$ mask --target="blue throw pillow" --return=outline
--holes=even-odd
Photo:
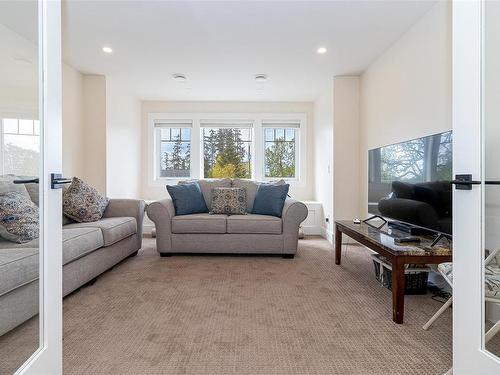
[[[289,189],[289,184],[278,185],[270,184],[260,184],[257,189],[256,195],[252,211],[253,214],[269,215],[279,217],[281,217],[283,208]]]
[[[166,186],[169,193],[173,201],[176,215],[185,215],[199,213],[207,213],[208,210],[199,185],[197,182],[178,185]]]

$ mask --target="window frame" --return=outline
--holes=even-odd
[[[262,125],[263,158],[262,165],[262,181],[270,181],[283,180],[293,184],[300,183],[300,178],[301,162],[304,162],[306,156],[302,157],[301,152],[303,148],[301,142],[302,122],[298,120],[279,120],[275,121],[263,120]],[[266,168],[265,161],[265,146],[266,142],[265,137],[265,133],[266,129],[275,129],[278,128],[282,128],[284,129],[291,128],[295,129],[295,177],[267,177],[265,169]]]
[[[35,116],[30,114],[8,113],[1,112],[0,115],[0,175],[6,175],[5,166],[5,159],[4,155],[5,151],[4,147],[5,145],[5,135],[12,135],[21,136],[36,137],[40,138],[40,120]],[[5,124],[5,120],[9,120],[11,119],[17,121],[17,133],[4,133]],[[21,120],[30,121],[32,122],[32,134],[20,133],[20,124],[19,124]],[[35,122],[38,122],[38,134],[36,134]],[[38,151],[41,152],[41,150]]]
[[[216,128],[215,124],[223,124],[229,128],[246,127],[251,123],[253,129],[251,148],[252,156],[251,171],[251,179],[259,181],[273,181],[282,179],[295,186],[304,186],[305,180],[304,172],[307,161],[306,155],[307,137],[307,114],[302,112],[292,113],[237,113],[233,112],[195,113],[148,113],[148,183],[150,187],[164,186],[166,183],[173,184],[186,179],[204,179],[203,146],[203,127],[210,127]],[[157,123],[179,124],[179,121],[191,121],[191,155],[190,164],[191,170],[190,177],[183,178],[159,177],[158,168],[158,142],[155,129]],[[295,124],[296,132],[296,139],[295,143],[296,151],[295,178],[265,177],[265,124],[276,124],[282,124],[282,128],[291,127],[287,125]],[[246,126],[237,126],[245,123]],[[213,126],[207,126],[209,122]]]
[[[180,129],[190,129],[190,140],[189,138],[190,150],[192,143],[192,123],[187,121],[183,122],[178,121],[176,122],[163,122],[155,121],[154,126],[154,141],[155,145],[154,150],[154,176],[155,180],[171,180],[190,179],[192,175],[192,167],[191,163],[192,159],[191,157],[190,160],[189,176],[183,177],[161,177],[161,146],[162,141],[160,133],[162,129],[171,129],[175,128]]]

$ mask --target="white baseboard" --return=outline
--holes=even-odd
[[[321,227],[320,229],[321,231],[321,236],[326,239],[332,244],[333,244],[333,232],[329,230],[325,227]]]

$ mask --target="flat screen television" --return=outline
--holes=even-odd
[[[452,132],[450,131],[369,150],[368,207],[368,212],[373,215],[377,215],[413,226],[451,236],[452,232]]]

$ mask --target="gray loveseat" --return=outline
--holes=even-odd
[[[65,296],[92,280],[127,257],[136,255],[142,244],[142,229],[145,206],[144,202],[140,200],[124,199],[111,199],[102,219],[96,222],[88,223],[77,223],[64,219],[65,224],[62,229],[63,273],[63,295]],[[0,240],[0,336],[38,314],[38,287],[39,261],[38,240],[23,244],[18,244],[6,241]]]
[[[228,253],[251,254],[279,254],[286,258],[293,258],[297,250],[299,224],[306,219],[308,213],[307,208],[304,204],[291,198],[286,199],[281,218],[271,216],[251,214],[244,215],[198,214],[176,216],[173,201],[169,198],[151,203],[147,208],[148,217],[155,223],[157,250],[162,257],[177,253]],[[211,196],[211,189],[215,187],[244,187],[247,193],[247,211],[251,212],[258,183],[247,180],[224,180],[199,180],[200,186],[207,205],[210,210]]]

